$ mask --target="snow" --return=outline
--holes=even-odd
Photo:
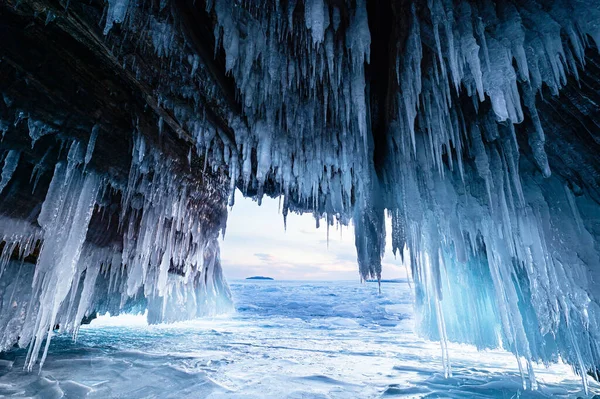
[[[209,319],[165,325],[147,326],[143,317],[102,317],[81,328],[76,343],[67,336],[54,337],[50,347],[48,359],[40,374],[22,372],[25,354],[24,350],[9,352],[0,363],[0,396],[44,396],[50,386],[54,392],[93,398],[142,397],[178,398],[187,396],[213,398],[348,398],[395,397],[563,398],[586,397],[578,378],[568,366],[561,363],[548,367],[533,364],[541,385],[536,392],[525,392],[512,353],[495,350],[478,351],[473,346],[448,343],[448,350],[453,361],[453,377],[445,378],[441,371],[439,343],[423,340],[413,333],[413,314],[411,290],[406,283],[383,284],[382,294],[378,293],[377,284],[361,285],[355,282],[260,281],[232,281],[231,286],[237,309],[235,314]],[[590,395],[597,394],[600,387],[590,379]]]

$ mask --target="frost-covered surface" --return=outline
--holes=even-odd
[[[479,352],[472,346],[449,344],[449,351],[454,363],[454,377],[446,379],[443,375],[438,343],[421,339],[412,332],[413,319],[410,288],[405,284],[383,284],[383,294],[379,296],[376,284],[360,285],[356,282],[244,282],[230,283],[238,312],[228,317],[170,325],[146,326],[143,319],[98,319],[82,328],[75,343],[67,336],[55,337],[51,344],[48,359],[40,374],[23,372],[24,350],[5,354],[0,362],[0,395],[55,397],[136,398],[158,397],[163,398],[197,397],[209,399],[226,398],[301,398],[328,399],[397,397],[508,398],[587,398],[598,392],[598,384],[590,380],[590,395],[585,395],[579,379],[566,365],[534,366],[540,381],[539,391],[524,391],[512,353],[500,351]]]

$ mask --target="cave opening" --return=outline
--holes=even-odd
[[[468,397],[482,389],[486,397],[500,397],[509,392],[528,392],[512,352],[489,348],[483,352],[475,346],[449,342],[444,345],[451,363],[449,376],[442,373],[448,368],[440,354],[441,338],[423,339],[417,327],[426,324],[414,310],[415,288],[409,266],[401,263],[411,258],[406,247],[402,258],[391,255],[391,233],[387,236],[389,256],[384,257],[381,283],[371,280],[361,283],[355,267],[356,252],[351,227],[316,228],[314,214],[289,214],[284,230],[280,199],[264,198],[260,207],[254,200],[239,196],[228,216],[227,230],[219,243],[223,253],[221,260],[228,287],[223,302],[203,305],[210,311],[193,320],[183,321],[161,312],[181,312],[181,307],[157,310],[152,304],[137,302],[118,315],[92,313],[75,335],[57,325],[41,373],[26,372],[27,348],[0,353],[1,395],[53,397],[151,397],[155,395],[178,397],[187,396],[207,398],[222,397],[356,397],[444,395],[452,390],[460,397]],[[539,394],[567,395],[582,390],[580,380],[571,367],[561,362],[548,368],[539,364],[534,365]],[[480,330],[478,334],[487,335],[499,332]],[[446,320],[447,328],[455,327],[451,320]],[[169,322],[154,324],[158,317]],[[487,387],[480,388],[483,379]],[[391,216],[386,224],[391,227]]]
[[[191,389],[180,387],[172,395],[234,396],[265,380],[276,397],[315,397],[396,395],[445,396],[459,385],[461,394],[594,397],[600,361],[600,74],[600,4],[595,0],[7,0],[0,2],[0,327],[1,379],[11,380],[22,367],[18,382],[0,395],[83,396],[119,396],[110,383],[49,378],[66,357],[52,355],[99,350],[101,336],[115,340],[120,358],[89,355],[106,366],[107,376],[128,364],[125,354],[142,346],[128,346],[118,337],[134,336],[144,348],[163,348],[158,358],[178,365],[157,370],[156,382],[209,374]],[[149,327],[133,331],[129,326],[93,328],[96,315],[144,314]],[[293,354],[302,352],[301,362],[325,367],[318,373],[303,372],[285,380],[270,367],[292,372]],[[216,343],[225,356],[172,358],[167,348],[204,350]],[[484,353],[484,370],[495,370],[488,379],[468,368],[461,352],[478,357],[474,348]],[[243,378],[251,359],[277,357],[256,368],[274,379]],[[231,363],[242,364],[228,381],[214,377],[212,369],[226,370]],[[207,337],[207,342],[184,348],[171,337]],[[153,388],[132,384],[131,396],[162,396]],[[157,365],[150,350],[134,362]],[[422,376],[407,386],[397,383],[412,373]],[[216,315],[230,312],[238,294],[237,313],[221,320]],[[513,355],[513,366],[499,366],[507,352]],[[207,322],[192,328],[185,321],[209,318]],[[431,342],[438,346],[438,358],[428,357]],[[390,380],[373,373],[391,369]],[[315,280],[335,280],[330,287]]]

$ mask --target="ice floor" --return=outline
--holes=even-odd
[[[0,397],[81,398],[290,398],[474,398],[585,398],[580,379],[567,365],[537,366],[536,373],[541,387],[536,391],[525,391],[513,355],[498,351],[477,352],[472,346],[450,345],[453,378],[443,377],[439,343],[423,341],[414,335],[410,289],[407,284],[383,284],[381,296],[375,284],[362,285],[350,282],[321,283],[268,281],[244,282],[230,284],[237,306],[237,314],[216,319],[165,326],[147,326],[141,317],[100,318],[82,329],[75,344],[69,336],[54,337],[42,372],[25,373],[23,367],[26,350],[21,350],[2,355],[0,362]],[[600,392],[600,386],[590,379],[590,397]]]

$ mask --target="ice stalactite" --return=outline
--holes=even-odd
[[[138,134],[134,147],[129,182],[124,190],[113,187],[111,181],[84,167],[88,161],[92,140],[86,153],[81,142],[71,141],[66,159],[57,163],[43,203],[35,224],[3,218],[0,224],[3,236],[0,294],[3,302],[1,336],[1,349],[9,349],[16,341],[20,347],[29,347],[27,369],[32,370],[42,352],[39,365],[43,365],[51,338],[56,328],[76,335],[82,320],[94,312],[110,312],[117,315],[121,310],[141,311],[148,307],[148,322],[155,323],[182,320],[229,311],[231,307],[231,295],[221,272],[217,236],[224,220],[212,220],[194,215],[207,215],[209,204],[203,202],[212,195],[208,186],[203,193],[191,182],[187,183],[173,172],[171,162],[164,159],[159,151],[146,146],[142,137]],[[115,243],[99,248],[88,241],[88,228],[94,214],[101,212],[106,199],[115,189],[123,195],[121,218],[123,235],[122,244]],[[9,152],[5,168],[14,173],[13,158]],[[24,259],[33,255],[37,258],[35,265]]]
[[[104,28],[104,32],[105,35],[109,33],[115,23],[120,23],[124,22],[127,14],[127,10],[129,5],[129,0],[109,0],[108,3],[108,8],[106,14],[106,19]]]
[[[590,43],[585,35],[595,36],[594,30],[585,31],[577,13],[569,14],[567,3],[556,2],[549,14],[533,2],[518,9],[508,4],[471,6],[464,1],[458,13],[442,1],[429,2],[435,38],[434,63],[432,69],[413,69],[420,61],[413,58],[429,49],[418,41],[418,32],[426,24],[413,15],[405,52],[399,55],[398,84],[405,89],[399,96],[401,124],[392,137],[394,150],[387,169],[390,197],[387,203],[400,212],[395,214],[394,233],[410,247],[419,307],[423,316],[422,331],[433,338],[471,343],[485,347],[505,346],[515,353],[532,388],[537,387],[531,366],[532,361],[552,362],[559,356],[571,363],[582,376],[599,365],[597,332],[599,293],[586,275],[600,266],[592,224],[581,230],[580,205],[590,213],[583,220],[593,220],[597,207],[588,197],[578,197],[579,207],[570,193],[569,182],[551,174],[552,167],[545,150],[545,135],[536,106],[536,98],[544,86],[557,96],[570,73],[576,75],[585,62],[582,49]],[[529,148],[522,148],[513,124],[525,124]],[[461,90],[474,100],[475,109],[458,105]],[[476,329],[464,320],[473,318],[478,321]],[[478,27],[478,20],[489,24],[483,32]],[[598,13],[598,7],[589,3],[589,12]],[[561,39],[561,32],[568,32],[568,42]],[[580,26],[582,31],[573,31],[573,26]],[[407,79],[417,73],[418,79]]]
[[[201,256],[201,269],[195,274],[187,278],[183,276],[170,276],[169,284],[165,284],[164,293],[150,297],[148,305],[148,319],[150,323],[171,322],[187,320],[205,316],[213,316],[225,312],[231,311],[231,294],[222,274],[218,243],[216,239],[207,243],[203,249]]]
[[[308,208],[318,207],[325,202],[331,214],[352,213],[352,187],[363,184],[359,171],[369,167],[366,96],[365,91],[364,66],[369,60],[370,36],[367,23],[366,6],[362,1],[357,2],[345,32],[340,28],[339,13],[323,1],[312,1],[304,3],[288,2],[277,12],[269,2],[263,7],[241,7],[236,2],[216,0],[213,7],[217,20],[215,37],[225,50],[227,70],[235,79],[249,128],[233,120],[238,158],[234,158],[234,151],[230,152],[229,167],[236,171],[241,170],[245,187],[257,187],[260,193],[266,177],[282,186],[286,195]],[[257,167],[255,176],[251,176],[253,150],[257,155]],[[301,22],[296,20],[301,7],[303,18]],[[293,45],[289,46],[289,37],[294,38]]]
[[[90,137],[87,145],[84,162],[86,166],[87,165],[88,165],[92,158],[97,137],[99,133],[100,127],[99,125],[95,125],[92,129]]]
[[[82,249],[100,185],[100,179],[94,174],[83,174],[77,169],[78,161],[70,158],[67,163],[58,163],[38,220],[43,232],[43,241],[40,251],[32,284],[32,297],[39,299],[30,303],[28,313],[34,313],[27,316],[27,320],[19,339],[19,345],[24,346],[29,345],[30,340],[27,368],[31,370],[36,361],[44,339],[48,337],[40,365],[43,364],[54,327],[57,323],[58,313],[73,283]],[[36,324],[30,327],[27,322]]]
[[[0,187],[0,193],[2,192],[10,180],[17,167],[20,155],[18,151],[14,150],[10,150],[6,155],[5,160],[4,158],[4,163],[1,174]]]
[[[43,24],[34,26],[45,31],[40,38],[22,38],[23,31],[2,19],[0,25],[19,36],[8,46],[0,46],[1,59],[12,58],[9,53],[22,47],[30,48],[24,58],[46,57],[43,70],[28,71],[34,63],[17,56],[18,62],[3,65],[0,81],[0,129],[3,133],[0,200],[0,351],[11,349],[14,344],[30,348],[26,367],[31,370],[39,359],[42,366],[50,340],[56,330],[77,335],[80,324],[93,318],[96,313],[147,312],[149,323],[170,322],[231,311],[231,295],[221,270],[218,237],[226,224],[228,188],[236,187],[223,172],[225,166],[234,175],[242,176],[241,157],[234,142],[223,142],[226,135],[212,124],[221,118],[202,103],[216,87],[200,57],[191,51],[169,13],[172,4],[164,0],[149,19],[140,8],[141,3],[119,0],[106,2],[104,13],[100,1],[82,14],[79,2],[58,10],[55,4],[45,4]],[[266,177],[271,161],[271,145],[265,141],[262,162]],[[37,20],[41,13],[30,14],[32,3],[24,4],[22,17]],[[137,43],[120,45],[123,33],[137,29],[139,33],[126,36]],[[11,1],[0,5],[3,16],[18,8]],[[72,54],[74,63],[64,64],[65,51]],[[126,48],[134,50],[122,59],[119,52]],[[152,89],[158,84],[174,93]],[[62,32],[61,39],[54,40],[53,33]],[[97,44],[88,50],[91,39]],[[185,102],[177,97],[184,92]]]
[[[169,161],[161,162],[161,154],[145,145],[143,137],[138,135],[134,148],[132,167],[130,173],[128,186],[124,193],[121,220],[124,227],[123,263],[127,265],[126,290],[128,296],[134,296],[141,290],[149,300],[153,312],[148,315],[151,322],[181,320],[230,310],[231,302],[229,291],[221,273],[218,246],[216,240],[219,228],[224,227],[225,220],[216,220],[212,230],[207,224],[211,221],[196,217],[189,217],[195,213],[202,214],[207,211],[195,183],[182,181],[170,168]],[[155,303],[162,303],[163,309],[157,314]],[[179,311],[175,304],[181,305]],[[209,191],[202,195],[211,195]]]

